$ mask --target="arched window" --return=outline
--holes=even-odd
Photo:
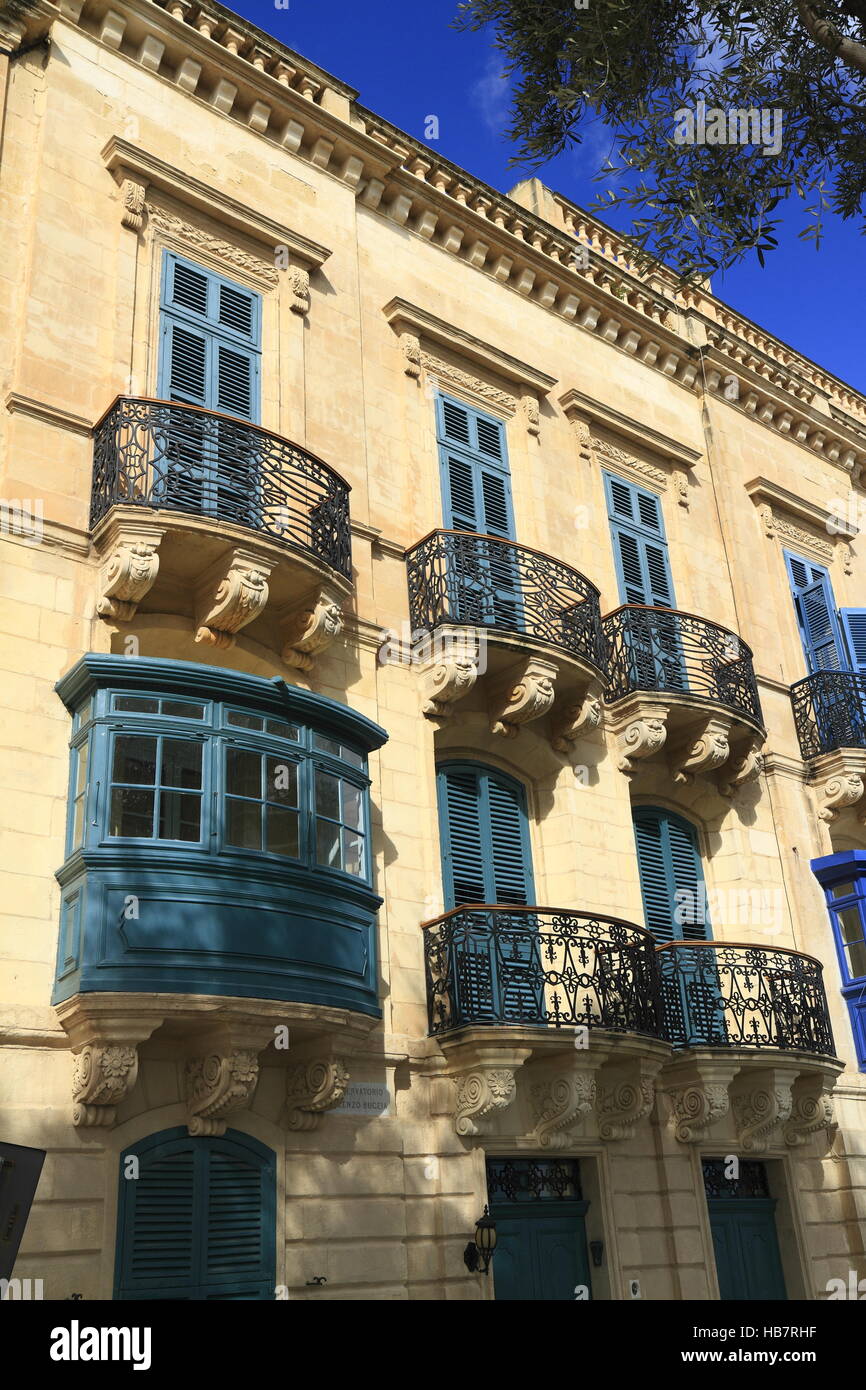
[[[674,813],[656,807],[637,807],[632,813],[646,926],[658,942],[677,940],[695,941],[712,939],[705,888],[696,831],[690,823]]]
[[[233,1130],[222,1137],[191,1137],[185,1128],[175,1128],[153,1135],[128,1148],[121,1156],[115,1291],[117,1300],[272,1300],[275,1295],[275,1154],[256,1140]]]
[[[445,903],[447,909],[470,903],[514,905],[530,904],[535,900],[525,794],[521,784],[502,772],[469,761],[441,764],[438,774],[438,790]]]

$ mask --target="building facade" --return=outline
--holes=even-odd
[[[624,240],[534,179],[503,196],[363,107],[356,92],[210,0],[60,0],[3,33],[0,175],[2,383],[2,841],[1,1140],[48,1151],[15,1275],[41,1279],[50,1298],[823,1299],[866,1278],[866,553],[858,532],[866,457],[865,398],[702,290],[639,272]],[[486,1205],[499,1237],[488,1277],[463,1260]]]

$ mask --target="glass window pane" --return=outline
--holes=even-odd
[[[267,811],[267,825],[266,848],[270,852],[293,858],[299,858],[298,812],[269,805]]]
[[[113,782],[151,785],[155,784],[157,739],[153,737],[130,735],[118,735],[115,740],[113,772]]]
[[[355,829],[361,829],[363,824],[362,816],[364,791],[344,781],[343,786],[343,813],[342,817],[344,824]]]
[[[849,969],[852,978],[866,977],[866,943],[861,941],[855,944],[847,945],[845,949],[848,955]]]
[[[227,799],[226,804],[226,844],[235,847],[257,850],[261,850],[261,806],[257,803]]]
[[[857,907],[849,907],[836,912],[843,942],[851,943],[863,940],[865,936],[863,923]]]
[[[89,696],[78,712],[77,722],[78,729],[88,722],[91,717],[92,711],[92,700]]]
[[[195,794],[184,793],[177,791],[162,791],[160,797],[159,838],[166,839],[188,841],[200,841],[201,797]]]
[[[342,834],[343,858],[343,867],[346,872],[360,877],[364,876],[364,837],[344,828]]]
[[[193,789],[200,789],[202,785],[202,744],[191,740],[165,739],[163,743],[162,756],[161,783],[166,786]]]
[[[83,792],[86,784],[89,747],[89,742],[84,742],[75,753],[77,766],[76,771],[75,796],[79,796]]]
[[[109,823],[109,836],[120,837],[153,838],[154,792],[136,790],[128,788],[113,788],[111,796]]]
[[[299,731],[297,727],[282,721],[271,719],[266,720],[266,727],[268,732],[277,736],[295,741],[299,739]]]
[[[343,745],[341,752],[342,760],[353,767],[364,769],[366,762],[364,757],[353,750]]]
[[[84,818],[86,799],[83,793],[74,803],[73,826],[73,836],[72,841],[73,847],[77,847],[83,844],[84,832]]]
[[[231,748],[227,750],[226,773],[226,789],[229,794],[249,797],[260,800],[262,796],[262,759],[260,755],[246,750]]]
[[[341,867],[340,858],[340,827],[327,821],[317,820],[317,848],[316,857],[318,863],[336,868]]]
[[[340,816],[340,802],[339,795],[340,783],[339,779],[317,769],[316,778],[316,809],[318,814],[338,820]]]
[[[114,709],[118,711],[156,714],[159,710],[159,701],[154,698],[116,695],[114,701]]]
[[[319,734],[314,734],[314,747],[337,757],[341,757],[341,746],[338,742]]]
[[[163,713],[168,716],[199,720],[204,717],[204,705],[189,702],[164,700],[163,705]]]
[[[847,883],[834,886],[831,890],[831,896],[838,899],[839,898],[850,896],[856,891],[854,883]]]
[[[249,715],[238,711],[229,710],[227,713],[226,719],[228,724],[247,729],[256,730],[263,730],[263,721],[262,717]]]
[[[284,806],[298,806],[298,770],[295,764],[285,762],[280,758],[268,758],[267,780],[265,794],[268,801],[275,801]]]

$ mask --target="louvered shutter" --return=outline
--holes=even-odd
[[[261,297],[201,267],[195,266],[165,251],[161,304],[162,344],[158,392],[162,398],[197,405],[254,422],[258,421]]]
[[[637,808],[633,817],[640,881],[647,928],[659,942],[680,939],[696,941],[709,939],[710,933],[707,917],[702,873],[695,832],[686,822],[667,813],[650,808]]]
[[[209,368],[209,342],[206,334],[169,320],[163,323],[163,352],[164,378],[159,388],[160,394],[163,398],[182,403],[208,406]]]
[[[441,395],[437,400],[437,428],[442,466],[444,519],[448,529],[476,531],[514,540],[514,529],[504,424]]]
[[[843,647],[829,574],[823,567],[786,552],[786,560],[804,653],[811,673],[826,670],[838,670],[844,667]]]
[[[275,1259],[275,1156],[257,1141],[242,1135],[195,1139],[179,1128],[142,1141],[121,1157],[116,1294],[117,1299],[242,1300],[268,1300],[274,1297]],[[134,1154],[139,1164],[138,1177],[125,1177],[126,1160]]]
[[[675,607],[675,600],[660,502],[655,495],[610,474],[605,474],[605,485],[621,602],[649,606]]]
[[[846,642],[848,655],[850,660],[850,668],[866,675],[866,609],[842,609],[839,614]]]
[[[439,791],[441,813],[443,870],[446,904],[449,908],[472,902],[482,902],[520,905],[532,903],[533,887],[525,802],[521,787],[510,779],[484,768],[450,764],[440,768]]]

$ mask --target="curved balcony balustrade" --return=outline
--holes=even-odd
[[[620,920],[542,907],[468,905],[424,924],[426,973],[430,1035],[442,1036],[467,1027],[495,1028],[512,1025],[549,1030],[582,1027],[655,1036],[658,1032],[656,969],[652,937],[644,929]]]
[[[94,429],[94,464],[90,522],[96,547],[106,561],[97,602],[98,614],[122,623],[132,620],[141,604],[157,612],[189,612],[197,639],[221,647],[232,646],[238,631],[268,611],[257,631],[257,640],[283,649],[283,660],[306,670],[342,629],[341,604],[351,591],[349,487],[339,475],[314,455],[250,422],[193,406],[152,399],[118,397]]]
[[[604,616],[602,623],[608,659],[605,702],[614,708],[614,728],[621,734],[622,768],[629,776],[635,772],[634,759],[657,753],[665,743],[675,782],[690,781],[695,773],[719,772],[719,785],[725,795],[757,777],[762,767],[758,749],[766,736],[751,651],[738,635],[715,623],[692,614],[666,608],[628,604]]]
[[[601,671],[605,665],[597,589],[583,575],[555,558],[505,539],[469,532],[435,530],[406,553],[412,629],[429,631],[443,624],[486,628],[491,631],[523,637],[556,647],[566,654]]]
[[[94,429],[94,468],[90,523],[93,528],[113,506],[132,506],[185,513],[231,523],[308,553],[347,579],[351,573],[348,485],[332,468],[304,449],[250,422],[193,406],[152,399],[118,397]]]
[[[803,1052],[833,1059],[834,1044],[820,961],[792,949],[717,942],[674,942],[657,947],[660,978],[662,1033],[677,1048],[717,1048]]]
[[[826,670],[815,673],[791,686],[791,698],[798,740],[803,758],[809,760],[844,749],[866,750],[866,675],[851,671]]]
[[[564,751],[564,743],[601,720],[598,698],[604,678],[605,654],[597,589],[583,575],[558,559],[505,539],[471,532],[435,530],[406,553],[412,639],[430,650],[424,676],[427,716],[448,718],[455,702],[468,696],[480,675],[484,675],[483,692],[493,732],[512,736],[521,725],[548,713],[558,701],[552,732],[555,746]]]

